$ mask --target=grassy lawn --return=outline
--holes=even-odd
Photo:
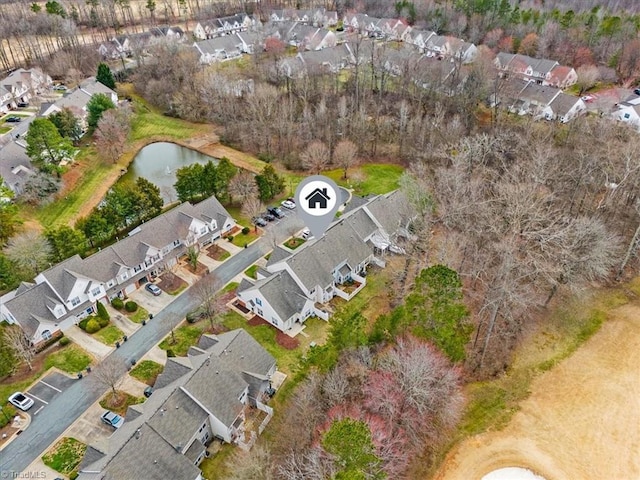
[[[232,242],[235,246],[242,247],[249,244],[253,241],[257,239],[260,235],[259,230],[256,234],[254,228],[251,228],[249,233],[245,235],[241,232],[235,235],[234,236]]]
[[[236,290],[239,285],[239,283],[237,282],[230,282],[221,290],[221,294],[229,293],[230,292]]]
[[[111,346],[115,345],[116,342],[122,340],[124,333],[114,325],[110,324],[92,335],[105,344]]]
[[[204,323],[199,326],[185,325],[174,329],[173,337],[171,333],[159,344],[159,347],[164,350],[172,350],[176,356],[186,356],[189,347],[196,345],[206,325]],[[175,337],[175,344],[173,338]]]
[[[405,168],[398,165],[388,164],[365,164],[356,169],[350,169],[346,180],[342,178],[343,172],[341,169],[337,169],[323,172],[323,174],[333,179],[339,185],[354,189],[354,192],[358,195],[365,196],[369,194],[384,194],[389,192],[398,188],[398,181]],[[353,176],[356,172],[363,177],[363,181],[357,182],[352,181]]]
[[[125,311],[125,312],[129,319],[135,323],[141,323],[143,319],[144,320],[150,319],[149,318],[149,312],[145,309],[139,305],[136,311],[131,313]]]
[[[61,370],[66,372],[72,374],[82,371],[88,367],[91,363],[91,357],[79,346],[73,343],[72,343],[47,356],[45,360],[44,369],[47,370],[52,367],[56,367]]]
[[[52,202],[39,208],[35,212],[36,217],[44,227],[49,227],[67,224],[76,216],[81,207],[91,199],[100,186],[104,184],[115,169],[121,169],[118,165],[108,165],[99,160],[95,148],[89,147],[81,150],[76,159],[76,165],[70,168],[77,169],[82,172],[74,189]]]
[[[64,437],[53,446],[42,458],[44,464],[62,474],[67,475],[74,471],[81,461],[88,446],[72,437]]]
[[[289,249],[294,250],[300,246],[305,243],[305,240],[301,238],[295,237],[290,238],[292,239],[287,240],[284,244],[284,246],[288,247]]]
[[[208,458],[205,458],[199,466],[203,473],[203,477],[209,480],[222,480],[228,478],[229,471],[227,466],[227,462],[238,449],[238,447],[228,444],[224,444],[216,454]]]
[[[145,397],[137,397],[126,392],[118,390],[115,398],[112,391],[106,393],[99,403],[101,407],[107,410],[110,410],[124,417],[129,406],[142,403],[145,401]]]
[[[1,126],[0,129],[0,135],[4,134],[10,131],[11,129],[11,127],[5,126]]]
[[[257,274],[256,274],[258,267],[259,269],[258,265],[253,265],[246,270],[245,270],[244,274],[249,277],[253,279],[257,279]]]
[[[130,375],[135,378],[148,385],[153,386],[157,377],[162,371],[164,367],[160,364],[156,362],[149,360],[144,360],[139,363],[130,371]]]

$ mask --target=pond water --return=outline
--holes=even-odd
[[[176,180],[175,171],[180,168],[195,163],[205,164],[209,161],[217,163],[218,159],[173,143],[165,142],[158,142],[143,147],[134,158],[127,171],[118,182],[135,182],[138,177],[143,177],[159,187],[165,204],[178,200],[173,186]]]

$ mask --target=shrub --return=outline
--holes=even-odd
[[[103,319],[105,318],[97,317],[96,318],[96,319],[101,328],[103,328],[109,325],[110,321],[109,318]]]
[[[61,346],[65,346],[70,344],[71,343],[71,339],[65,336],[60,339],[59,344]]]
[[[101,329],[100,325],[96,319],[93,318],[88,321],[86,325],[86,329],[85,329],[87,333],[91,334],[95,333]]]
[[[232,242],[234,237],[231,235],[230,234],[227,238],[228,241],[231,242]]]
[[[76,480],[80,474],[75,470],[69,474],[69,479],[72,480]]]
[[[126,311],[129,312],[134,312],[138,309],[138,305],[136,302],[132,301],[127,301],[124,306]]]
[[[174,357],[176,356],[173,350],[171,349],[167,349],[166,354],[167,352],[167,357]]]
[[[111,305],[115,308],[120,310],[124,307],[124,303],[121,298],[116,297],[111,301]]]
[[[251,229],[248,227],[243,227],[242,232],[243,235],[247,235],[249,234]]]
[[[90,319],[90,317],[86,317],[78,323],[78,327],[85,331],[86,331],[86,327],[88,322]]]
[[[105,306],[100,302],[97,302],[97,314],[100,319],[107,320],[108,323],[109,318],[110,318]]]

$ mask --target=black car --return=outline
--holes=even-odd
[[[274,216],[279,219],[284,218],[285,215],[281,209],[277,207],[269,207],[268,210],[268,212]]]
[[[268,221],[271,222],[276,220],[276,217],[270,213],[268,212],[264,214],[263,213],[262,218],[263,218]]]
[[[7,120],[4,121],[11,123],[16,123],[21,122],[21,117],[11,116],[5,119]]]
[[[267,225],[267,221],[265,220],[261,217],[255,217],[251,220],[253,224],[258,226],[263,227]]]

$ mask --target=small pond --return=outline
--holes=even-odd
[[[165,142],[158,142],[146,146],[139,151],[129,166],[127,171],[118,182],[135,182],[138,177],[143,177],[159,187],[165,204],[178,200],[173,186],[176,180],[175,171],[180,168],[195,163],[206,164],[209,160],[218,163],[217,159],[173,143]]]

